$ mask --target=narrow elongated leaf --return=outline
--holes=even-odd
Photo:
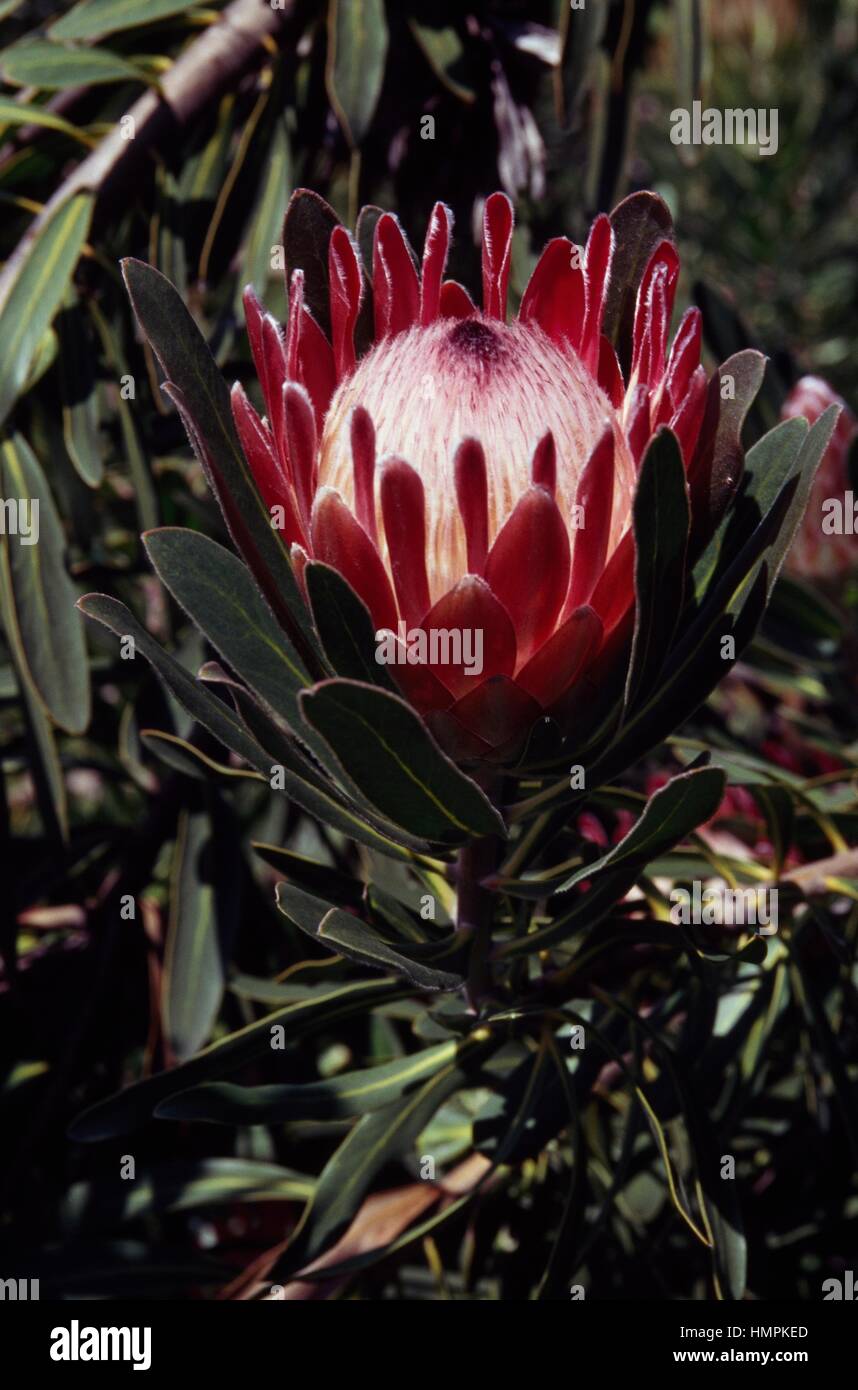
[[[601,4],[579,7],[563,4],[559,12],[559,37],[561,52],[560,61],[554,73],[555,105],[560,123],[568,129],[572,126],[577,111],[588,89],[596,52],[601,42],[608,14],[608,7]]]
[[[0,97],[0,129],[10,126],[17,127],[34,125],[59,132],[78,142],[90,147],[97,143],[97,139],[57,114],[33,103],[17,102],[7,97]]]
[[[561,891],[565,891],[586,878],[592,878],[603,870],[632,864],[640,867],[657,854],[663,854],[685,836],[714,815],[722,799],[726,780],[722,770],[707,767],[680,774],[652,795],[635,825],[619,843],[593,864],[582,866],[565,881]]]
[[[171,392],[238,548],[263,588],[274,612],[296,626],[311,652],[316,649],[316,641],[305,605],[299,591],[285,547],[256,488],[239,443],[232,418],[228,389],[197,327],[177,291],[158,271],[141,262],[129,259],[122,262],[123,274],[134,311],[172,387]]]
[[[222,781],[227,783],[242,779],[262,780],[262,774],[242,768],[236,768],[212,759],[185,739],[157,730],[145,729],[140,731],[140,742],[168,766],[184,775],[203,782]]]
[[[137,0],[82,0],[50,25],[48,31],[53,40],[90,40],[152,23],[180,14],[196,5],[199,0],[147,0],[143,5]]]
[[[280,118],[275,127],[257,200],[250,217],[246,242],[243,253],[243,272],[236,294],[241,295],[244,285],[251,284],[260,298],[264,298],[267,286],[272,274],[272,249],[278,242],[282,224],[284,197],[292,182],[292,164],[289,138],[284,121]]]
[[[801,990],[796,992],[807,1018],[815,1043],[825,1061],[825,1068],[831,1079],[835,1102],[839,1110],[845,1136],[853,1163],[858,1162],[858,1085],[850,1072],[842,1045],[834,1031],[824,996],[800,943],[791,942],[789,946],[791,963],[800,976]]]
[[[490,1045],[488,1041],[469,1039],[459,1047],[458,1057],[435,1074],[420,1090],[360,1119],[322,1171],[312,1200],[293,1243],[284,1255],[284,1264],[294,1273],[329,1247],[349,1224],[376,1175],[386,1163],[404,1154],[429,1122],[442,1103],[466,1081],[468,1068],[475,1066]]]
[[[720,524],[694,567],[694,588],[699,602],[707,591],[724,572],[742,545],[748,541],[763,519],[771,510],[779,493],[792,474],[808,431],[807,422],[799,417],[782,422],[747,453],[743,478],[732,508]]]
[[[75,609],[76,593],[64,567],[65,538],[48,483],[37,460],[22,435],[16,435],[0,445],[0,496],[18,500],[19,534],[8,538],[8,556],[12,603],[26,663],[35,690],[52,720],[68,732],[81,733],[88,723],[90,708],[89,674],[82,625]],[[23,534],[24,505],[27,509],[29,535]]]
[[[306,719],[321,733],[352,780],[378,809],[414,834],[442,842],[460,841],[470,835],[505,834],[502,820],[478,786],[458,770],[432,740],[422,721],[400,697],[356,681],[328,680],[299,696]]]
[[[466,50],[462,39],[453,25],[434,26],[420,21],[413,16],[407,21],[415,39],[437,77],[454,95],[467,104],[472,104],[476,99],[476,93],[469,79]]]
[[[348,958],[375,968],[390,970],[403,977],[420,989],[449,991],[460,988],[464,982],[460,976],[432,968],[413,958],[411,953],[393,948],[373,930],[350,913],[340,910],[324,900],[304,892],[293,884],[279,883],[276,890],[277,906],[299,929]],[[430,956],[447,954],[449,945],[454,951],[455,943],[434,943],[429,949]],[[425,946],[414,952],[427,950]]]
[[[326,71],[327,91],[345,134],[353,148],[361,144],[372,121],[382,86],[389,39],[383,0],[329,0],[328,25],[328,57]]]
[[[115,392],[115,405],[119,417],[122,445],[133,485],[139,527],[141,531],[152,529],[158,523],[158,505],[150,463],[141,445],[133,410],[120,389]],[[88,306],[106,358],[117,382],[129,374],[127,362],[109,323],[100,311],[94,300],[90,300]]]
[[[93,204],[93,195],[81,193],[76,195],[59,207],[45,223],[26,253],[6,291],[0,310],[0,341],[4,345],[0,362],[0,425],[27,382],[36,351],[62,301],[89,230]]]
[[[94,47],[75,48],[39,39],[29,39],[4,50],[0,58],[0,71],[5,81],[18,86],[31,86],[45,90],[60,90],[79,85],[85,86],[131,81],[141,82],[146,80],[140,70],[108,50]]]
[[[793,506],[802,477],[793,473],[782,488],[775,501],[737,555],[732,549],[723,576],[710,579],[702,606],[672,649],[670,659],[651,697],[632,713],[611,746],[599,757],[592,771],[593,781],[610,781],[629,761],[668,734],[697,709],[733,661],[738,659],[756,632],[770,593],[778,546],[790,515],[798,520]]]
[[[239,918],[241,866],[238,825],[231,809],[210,789],[198,799],[199,803],[180,812],[171,877],[170,903],[161,998],[163,1030],[173,1055],[184,1062],[202,1046],[210,1034],[221,1002]]]
[[[242,720],[225,704],[214,696],[157,643],[123,604],[105,595],[89,594],[80,600],[78,606],[86,615],[100,622],[121,637],[132,636],[137,648],[151,664],[167,688],[187,712],[224,744],[269,780],[273,770],[272,758],[251,735]],[[403,849],[335,798],[332,787],[330,794],[281,765],[279,775],[283,791],[312,815],[358,840],[394,857],[407,857]]]
[[[380,969],[390,970],[408,980],[419,989],[433,991],[451,991],[463,987],[464,981],[461,976],[448,972],[437,970],[404,956],[351,915],[338,909],[332,909],[319,925],[317,936],[325,944],[356,962]]]
[[[626,697],[627,706],[633,704],[639,690],[650,685],[661,669],[675,632],[684,601],[686,553],[690,521],[689,500],[682,455],[675,437],[669,430],[661,430],[653,441],[642,462],[633,507],[635,558],[636,619]]]
[[[443,1066],[455,1060],[458,1044],[453,1040],[379,1066],[345,1073],[319,1081],[296,1085],[270,1085],[242,1087],[232,1083],[208,1083],[164,1101],[156,1110],[157,1117],[178,1120],[194,1120],[233,1125],[262,1124],[271,1125],[299,1119],[331,1120],[366,1114],[383,1108],[423,1083]]]
[[[772,545],[769,557],[767,597],[771,593],[806,510],[813,482],[836,425],[839,411],[837,406],[831,405],[812,425],[802,445],[790,477],[797,479],[797,486],[783,525]]]
[[[89,487],[97,487],[101,482],[104,470],[102,461],[96,386],[95,359],[88,320],[74,290],[69,286],[56,324],[59,346],[58,360],[62,400],[63,436],[67,452],[78,474]]]
[[[190,715],[206,728],[228,748],[266,776],[270,774],[270,760],[226,704],[217,699],[162,648],[122,603],[106,595],[90,594],[79,600],[78,606],[84,614],[107,627],[119,637],[133,639],[135,647],[151,664],[170,692]]]
[[[650,798],[636,824],[620,842],[594,863],[583,865],[561,882],[543,886],[544,892],[563,893],[587,878],[590,887],[579,895],[569,912],[549,924],[501,946],[497,953],[501,958],[542,950],[563,940],[585,925],[591,929],[619,902],[651,860],[664,854],[698,826],[714,815],[722,799],[726,778],[721,770],[707,767],[680,774]]]
[[[691,109],[693,101],[701,99],[706,58],[706,27],[702,10],[701,0],[676,0],[674,11],[675,18],[673,23],[679,97],[683,105]]]
[[[336,570],[321,562],[310,562],[305,566],[304,576],[312,612],[324,651],[338,676],[372,683],[394,691],[395,686],[384,664],[376,661],[375,630],[368,609],[351,587]]]
[[[310,680],[293,647],[275,621],[246,567],[230,552],[199,533],[177,528],[163,528],[145,536],[146,548],[160,577],[199,627],[276,720],[282,720],[333,777],[339,772],[327,743],[303,719],[297,697]],[[284,765],[317,785],[319,780],[303,753],[292,745],[285,733],[277,739],[278,751],[283,751]],[[359,792],[354,796],[344,791],[343,796],[373,817],[373,808],[364,802]],[[270,753],[274,747],[267,738],[256,735]],[[246,700],[241,708],[247,721]],[[422,840],[414,847],[426,848]]]
[[[10,546],[17,543],[14,539],[0,533],[0,623],[8,645],[12,666],[9,696],[14,698],[20,690],[35,753],[33,772],[39,804],[48,833],[65,842],[68,838],[68,802],[63,772],[56,744],[53,725],[38,694],[28,666],[14,606],[9,558]]]
[[[314,1185],[312,1179],[275,1164],[243,1158],[212,1158],[161,1164],[152,1170],[138,1173],[133,1183],[119,1177],[76,1183],[70,1189],[62,1205],[61,1219],[67,1232],[110,1227],[117,1223],[139,1220],[153,1215],[252,1200],[302,1201],[313,1195]]]
[[[150,1119],[156,1106],[165,1098],[203,1082],[227,1076],[242,1066],[270,1053],[275,1035],[271,1029],[283,1028],[287,1045],[318,1028],[331,1027],[344,1018],[364,1012],[376,1004],[403,994],[401,982],[392,978],[333,985],[327,991],[290,1004],[217,1041],[185,1064],[138,1082],[83,1112],[71,1125],[69,1133],[74,1140],[84,1142],[95,1141],[127,1133]]]
[[[250,846],[258,856],[280,873],[286,876],[289,882],[313,893],[324,892],[333,904],[357,908],[361,906],[366,886],[359,880],[334,869],[328,864],[319,862],[306,856],[274,844],[267,844],[254,841]]]
[[[274,711],[286,718],[293,730],[303,725],[298,708],[297,693],[311,682],[298,654],[274,619],[247,568],[235,555],[201,533],[173,527],[156,529],[144,537],[147,552],[161,580],[229,665]]]

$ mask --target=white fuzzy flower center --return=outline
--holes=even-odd
[[[375,425],[378,460],[392,454],[406,459],[422,477],[426,498],[426,554],[431,595],[434,602],[466,572],[466,541],[455,495],[454,458],[457,445],[468,435],[479,439],[485,452],[488,478],[490,543],[531,480],[531,462],[535,446],[549,428],[557,448],[557,501],[568,524],[572,516],[580,473],[608,421],[613,425],[616,442],[616,475],[610,548],[614,547],[629,521],[635,469],[615,412],[608,399],[571,350],[563,352],[534,324],[505,324],[479,317],[460,321],[440,320],[428,328],[414,328],[382,342],[360,361],[354,373],[342,383],[333,397],[322,439],[319,484],[335,487],[353,510],[356,504],[348,420],[355,405],[365,406]],[[378,525],[385,562],[388,556],[379,506]]]

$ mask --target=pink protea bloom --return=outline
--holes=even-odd
[[[850,488],[848,461],[850,445],[858,429],[855,417],[844,401],[823,379],[810,375],[799,379],[782,406],[782,418],[805,417],[811,425],[830,405],[838,405],[841,410],[833,435],[818,468],[811,491],[806,512],[787,559],[787,567],[793,574],[812,579],[837,578],[858,566],[858,546],[854,535],[840,535],[824,530],[824,504],[830,499],[839,499],[845,506],[845,494]]]
[[[393,665],[390,673],[454,756],[499,757],[541,714],[556,712],[597,662],[623,646],[635,607],[631,512],[638,466],[656,429],[668,425],[677,437],[692,487],[708,381],[701,364],[701,313],[690,308],[667,343],[680,261],[667,237],[656,245],[638,282],[631,360],[626,375],[602,328],[615,250],[613,224],[604,214],[595,220],[583,251],[563,237],[550,241],[533,271],[514,322],[506,314],[513,222],[510,200],[494,193],[484,207],[481,310],[456,282],[443,280],[453,221],[445,204],[435,204],[419,272],[395,215],[383,214],[376,224],[372,268],[374,342],[359,358],[354,335],[365,289],[356,243],[342,225],[333,229],[328,246],[330,342],[304,303],[302,271],[293,272],[286,334],[248,290],[245,299],[248,333],[268,415],[261,421],[240,385],[233,387],[233,418],[266,506],[278,509],[298,574],[309,557],[335,567],[364,601],[378,630],[477,630],[483,633],[483,667],[477,677],[464,664]]]

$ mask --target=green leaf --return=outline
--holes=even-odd
[[[793,471],[808,431],[807,422],[798,417],[782,422],[755,445],[746,455],[744,474],[732,506],[720,524],[694,567],[694,587],[698,603],[724,572],[740,549],[750,538],[774,505],[776,498]]]
[[[120,389],[116,389],[114,401],[119,420],[122,444],[133,486],[139,529],[143,531],[154,528],[158,522],[158,505],[150,463],[141,445],[133,410]],[[110,325],[93,300],[89,300],[88,306],[107,361],[116,382],[130,375],[127,362]]]
[[[266,164],[256,203],[249,218],[246,242],[243,250],[242,273],[237,290],[238,297],[247,284],[252,285],[260,300],[264,298],[267,285],[272,275],[272,248],[279,242],[282,223],[284,198],[292,183],[292,159],[288,134],[283,119],[278,119],[266,158]]]
[[[464,982],[461,976],[433,968],[392,947],[371,928],[350,913],[334,907],[326,901],[315,897],[288,883],[278,883],[276,890],[277,907],[296,926],[317,941],[349,959],[376,969],[391,970],[421,990],[450,991],[461,988]],[[429,954],[434,957],[450,954],[458,949],[459,942],[450,937],[446,942],[435,943],[429,947]],[[421,948],[411,948],[415,955]]]
[[[185,739],[162,731],[147,729],[140,731],[140,742],[166,765],[184,775],[203,782],[220,781],[228,783],[239,779],[264,780],[260,773],[230,766],[212,759]]]
[[[64,777],[56,744],[53,725],[38,694],[28,667],[13,602],[9,560],[10,545],[17,543],[0,533],[0,621],[8,646],[14,674],[10,696],[15,697],[20,690],[35,753],[33,771],[38,799],[47,831],[66,843],[68,837],[68,804]]]
[[[45,90],[60,90],[77,86],[89,86],[129,81],[143,82],[147,80],[139,69],[108,50],[92,47],[74,48],[39,39],[29,39],[4,50],[0,56],[0,73],[5,81],[13,85],[25,87],[31,86]]]
[[[327,770],[334,771],[329,747],[303,720],[297,698],[310,679],[288,640],[279,628],[246,567],[234,554],[201,534],[179,528],[163,528],[147,534],[144,539],[151,561],[163,582],[233,669],[277,720],[281,719]],[[287,768],[324,787],[312,766],[284,734],[277,740]],[[275,749],[259,732],[258,740],[270,753]],[[359,806],[363,810],[373,814],[371,806]],[[343,796],[353,803],[355,799],[343,791]],[[426,848],[421,839],[413,847]]]
[[[74,290],[70,286],[56,322],[59,345],[58,360],[62,402],[63,437],[68,454],[78,474],[89,487],[96,488],[102,480],[104,471],[102,458],[96,385],[95,358],[87,318]]]
[[[385,942],[351,915],[338,909],[331,909],[318,928],[318,938],[341,954],[359,963],[382,969],[389,969],[402,976],[419,989],[431,991],[454,991],[464,986],[464,979],[459,975],[434,969],[417,961],[410,960]]]
[[[817,970],[807,959],[807,944],[793,939],[786,939],[791,963],[799,978],[800,987],[793,991],[806,1017],[814,1047],[824,1060],[824,1071],[828,1075],[843,1127],[844,1134],[853,1163],[858,1162],[858,1085],[848,1064],[843,1045],[833,1027],[825,994],[825,986],[816,978]],[[843,1002],[837,1012],[842,1016]]]
[[[22,535],[7,539],[11,597],[25,661],[34,687],[49,717],[69,733],[82,733],[90,718],[90,693],[88,664],[82,625],[75,611],[76,593],[64,567],[65,537],[48,483],[34,454],[21,434],[0,444],[0,497],[17,499],[19,506],[27,500],[33,528],[31,535],[39,543],[26,542]],[[38,530],[34,529],[38,505]]]
[[[438,79],[460,100],[468,104],[475,103],[476,93],[469,79],[464,43],[453,25],[432,26],[412,16],[407,20],[415,39]]]
[[[53,327],[49,327],[43,335],[36,347],[25,381],[18,395],[24,396],[37,384],[53,365],[57,358],[59,351],[59,341],[57,333]]]
[[[678,101],[690,110],[694,101],[702,98],[703,78],[707,55],[705,18],[702,12],[701,0],[675,0],[675,17],[673,25],[677,67],[677,87]]]
[[[89,230],[93,204],[92,194],[82,193],[72,197],[53,212],[32,242],[26,243],[19,261],[16,255],[3,275],[3,297],[0,306],[0,341],[4,345],[0,363],[0,425],[4,420],[27,382],[38,347],[61,304]]]
[[[200,0],[148,0],[142,5],[139,0],[81,0],[64,15],[49,25],[48,32],[54,40],[89,40],[156,22],[183,13],[198,4]]]
[[[345,905],[361,908],[365,885],[359,880],[334,869],[329,865],[277,845],[253,841],[250,846],[259,857],[294,884],[310,892],[324,892],[330,901],[339,906]]]
[[[238,548],[260,584],[275,614],[297,628],[311,651],[316,651],[316,640],[284,546],[259,493],[243,455],[233,423],[228,389],[197,327],[175,288],[155,268],[127,258],[121,266],[134,311],[172,387],[167,391],[176,404]]]
[[[441,842],[459,842],[470,836],[505,834],[503,822],[479,787],[459,771],[434,742],[420,719],[402,699],[387,692],[355,681],[329,680],[302,694],[299,699],[306,719],[323,736],[350,777],[376,808],[413,834]]]
[[[623,897],[650,861],[665,854],[694,829],[714,815],[722,799],[727,778],[719,769],[701,768],[678,775],[651,797],[635,825],[619,843],[595,862],[582,865],[561,882],[545,885],[544,892],[565,892],[587,878],[590,882],[588,889],[577,898],[570,912],[549,924],[499,947],[497,955],[502,958],[542,950],[566,938],[584,924],[591,928]]]
[[[376,646],[374,625],[366,606],[339,572],[322,562],[312,561],[305,566],[304,576],[313,617],[326,656],[338,676],[371,683],[396,691],[385,665],[375,661]]]
[[[322,1080],[303,1084],[242,1087],[233,1083],[209,1083],[182,1093],[162,1103],[155,1112],[159,1118],[237,1125],[259,1124],[272,1125],[300,1119],[332,1120],[367,1114],[383,1108],[423,1083],[445,1065],[455,1060],[458,1043],[452,1040],[379,1066],[353,1071]]]
[[[443,1102],[466,1082],[468,1065],[473,1066],[485,1052],[489,1042],[470,1038],[460,1046],[457,1059],[443,1067],[420,1090],[360,1119],[323,1169],[313,1198],[305,1213],[297,1233],[284,1258],[290,1270],[296,1272],[332,1245],[349,1224],[378,1172],[389,1162],[403,1155],[414,1142]]]
[[[771,547],[769,562],[767,596],[771,594],[796,533],[804,516],[815,476],[832,436],[838,417],[838,407],[832,404],[812,425],[803,443],[790,477],[797,479],[797,486],[784,522]]]
[[[699,825],[710,819],[718,809],[723,796],[726,780],[722,770],[706,767],[680,774],[652,795],[635,825],[619,843],[593,864],[582,866],[567,879],[559,891],[566,891],[585,878],[591,879],[606,869],[634,865],[637,873],[653,856],[665,853]]]
[[[664,428],[654,438],[641,464],[633,505],[633,522],[635,542],[635,574],[636,618],[626,695],[626,706],[632,706],[640,689],[647,689],[659,674],[675,633],[684,601],[686,557],[690,518],[688,490],[682,456],[675,436]]]
[[[344,1018],[363,1013],[374,1005],[402,995],[402,985],[398,980],[383,978],[332,985],[329,990],[290,1004],[215,1042],[194,1058],[177,1067],[140,1081],[84,1111],[70,1126],[69,1136],[77,1142],[93,1142],[127,1133],[148,1121],[161,1101],[202,1082],[226,1076],[248,1063],[271,1055],[272,1029],[283,1027],[287,1045],[320,1028],[330,1028]]]
[[[801,478],[793,474],[786,482],[772,505],[738,553],[731,548],[723,575],[709,580],[699,612],[689,611],[689,622],[673,650],[654,693],[626,720],[615,740],[599,758],[590,772],[594,781],[611,781],[631,760],[669,734],[699,706],[751,640],[763,614],[771,587],[776,549],[793,508]],[[725,656],[724,639],[732,638],[732,656]]]
[[[603,4],[588,5],[573,10],[572,6],[564,3],[560,8],[559,28],[560,60],[554,74],[555,102],[559,123],[567,129],[572,125],[579,106],[589,87],[595,54],[602,40],[608,15],[608,7]]]
[[[78,607],[89,617],[101,623],[120,637],[133,636],[136,647],[151,664],[167,688],[185,710],[228,748],[238,754],[269,782],[275,761],[248,731],[247,727],[228,705],[214,696],[157,643],[123,604],[105,595],[89,594],[79,600]],[[317,784],[305,780],[281,764],[283,791],[312,815],[357,840],[394,857],[407,857],[402,849],[359,815],[336,799]]]
[[[255,1200],[274,1201],[302,1201],[312,1196],[314,1185],[312,1180],[279,1165],[242,1158],[209,1158],[160,1164],[151,1170],[137,1173],[133,1181],[104,1175],[94,1182],[85,1181],[73,1184],[62,1203],[61,1222],[67,1232],[87,1231],[164,1214]]]
[[[694,505],[692,544],[710,534],[712,527],[720,520],[741,479],[744,459],[742,433],[746,418],[759,392],[765,372],[766,360],[757,350],[747,349],[733,356],[717,368],[709,384],[702,434],[707,443],[700,456],[694,459],[692,478]],[[722,393],[728,381],[731,394],[725,399]]]
[[[161,995],[162,1029],[173,1055],[183,1062],[201,1047],[210,1034],[222,1000],[233,945],[239,922],[239,893],[242,860],[239,850],[239,828],[232,810],[209,788],[194,800],[199,804],[183,809],[179,815],[171,875],[170,900]]]
[[[284,717],[295,732],[303,725],[296,695],[311,682],[298,654],[274,619],[246,566],[231,552],[199,532],[166,526],[143,536],[147,552],[160,579],[237,675],[276,713]]]
[[[326,83],[329,97],[348,141],[354,149],[363,142],[373,118],[383,82],[389,38],[383,0],[329,0],[328,21],[328,53],[326,69]]]
[[[17,102],[7,97],[0,97],[0,129],[11,126],[15,127],[36,126],[57,131],[88,147],[93,147],[98,143],[97,139],[50,110],[32,103]]]

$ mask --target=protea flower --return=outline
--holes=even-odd
[[[441,202],[431,216],[419,272],[398,221],[388,212],[376,222],[371,270],[372,336],[359,357],[355,329],[366,320],[365,279],[357,244],[344,227],[335,225],[327,245],[329,339],[305,303],[303,271],[292,272],[289,322],[285,334],[249,289],[245,295],[247,328],[268,416],[261,420],[238,384],[231,394],[235,424],[259,489],[289,545],[298,573],[309,557],[336,567],[366,604],[376,627],[405,645],[409,633],[480,632],[483,664],[478,675],[448,647],[425,664],[411,664],[403,650],[391,673],[444,745],[465,759],[502,756],[541,714],[562,711],[587,674],[627,638],[634,605],[634,548],[630,522],[638,466],[655,432],[665,426],[675,433],[692,486],[711,463],[711,439],[700,440],[707,403],[707,376],[700,364],[701,313],[689,308],[668,341],[679,263],[672,239],[659,239],[638,272],[629,358],[624,369],[603,328],[617,244],[611,219],[599,215],[582,250],[563,237],[547,244],[526,286],[516,318],[506,321],[513,215],[509,199],[494,193],[484,205],[481,309],[458,283],[443,280],[453,218]]]
[[[799,380],[783,404],[782,415],[784,419],[801,416],[812,423],[831,405],[839,406],[841,412],[831,439],[816,474],[805,515],[789,554],[787,565],[794,574],[814,580],[836,578],[856,568],[858,553],[854,534],[839,534],[826,524],[825,503],[833,499],[846,506],[845,494],[850,488],[848,461],[850,446],[858,430],[858,423],[846,403],[822,378],[806,375]]]

